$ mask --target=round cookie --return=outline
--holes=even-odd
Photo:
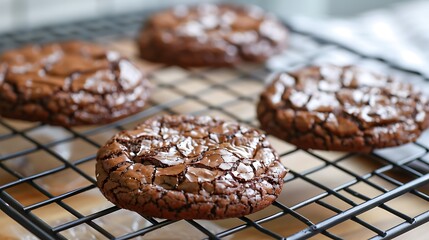
[[[257,115],[263,129],[269,133],[302,148],[346,151],[367,152],[374,149],[395,146],[414,141],[418,138],[422,131],[429,126],[429,102],[427,97],[422,95],[410,84],[396,81],[389,77],[377,75],[352,66],[342,67],[330,65],[323,66],[309,66],[294,72],[274,74],[273,80],[261,95],[257,110]]]
[[[287,44],[287,30],[274,16],[267,14],[257,6],[245,6],[201,4],[193,6],[180,6],[157,13],[150,17],[140,32],[138,39],[141,57],[151,61],[188,67],[193,66],[224,66],[233,65],[243,61],[260,62],[284,49]]]
[[[31,45],[3,53],[0,57],[0,116],[33,121],[39,121],[54,125],[70,126],[107,123],[141,111],[149,95],[150,84],[145,75],[138,67],[128,60],[120,56],[117,52],[109,51],[95,44],[77,41],[61,42],[42,45]]]
[[[266,139],[265,135],[255,129],[231,122],[205,116],[197,117],[177,115],[167,116],[148,119],[134,129],[120,132],[107,142],[98,152],[96,168],[97,185],[108,200],[120,207],[135,211],[142,215],[168,219],[218,219],[243,216],[265,208],[275,200],[281,191],[286,170],[280,162],[278,156]]]

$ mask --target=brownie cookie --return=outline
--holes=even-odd
[[[286,47],[288,33],[286,29],[274,16],[267,14],[261,9],[255,6],[244,6],[201,4],[194,6],[178,6],[172,9],[160,12],[150,17],[140,32],[138,40],[141,57],[148,60],[168,64],[186,66],[224,66],[236,64],[243,61],[260,62],[274,54],[278,53]]]
[[[105,123],[113,121],[141,111],[149,95],[150,84],[141,70],[128,60],[122,57],[116,52],[108,51],[95,44],[76,41],[28,46],[6,52],[0,56],[0,116],[33,121],[39,121],[54,125],[68,126]]]
[[[411,84],[396,81],[389,77],[374,74],[352,66],[342,67],[328,65],[324,66],[313,66],[289,73],[281,73],[274,75],[273,80],[261,95],[257,110],[257,114],[262,127],[267,132],[298,146],[305,149],[309,148],[331,150],[366,152],[379,148],[389,147],[415,141],[424,129],[429,126],[429,102],[427,96],[422,96]]]
[[[134,129],[120,132],[107,142],[98,152],[96,169],[97,183],[105,197],[119,207],[135,211],[142,215],[170,219],[218,219],[243,216],[265,208],[275,200],[281,191],[286,170],[281,164],[278,156],[266,139],[265,135],[256,129],[210,117],[178,116],[166,116],[149,119]]]

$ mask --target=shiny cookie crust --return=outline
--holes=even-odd
[[[287,47],[288,30],[273,16],[266,13],[258,7],[249,5],[242,6],[223,4],[218,5],[210,4],[201,4],[192,6],[180,6],[157,13],[150,17],[141,30],[138,39],[141,58],[151,61],[188,67],[195,66],[228,66],[243,62],[260,62],[281,51]]]
[[[135,113],[142,110],[150,93],[151,86],[144,73],[134,64],[114,51],[109,51],[93,43],[77,41],[60,42],[41,45],[30,45],[3,53],[0,57],[0,115],[5,117],[21,119],[31,121],[39,121],[54,125],[70,126],[108,123]]]
[[[280,194],[285,176],[287,172],[280,162],[277,154],[269,144],[264,134],[255,129],[231,122],[204,116],[197,117],[177,115],[173,116],[166,115],[147,120],[134,129],[120,132],[107,142],[98,152],[96,169],[97,185],[108,200],[120,207],[135,211],[142,215],[170,219],[218,219],[243,216],[260,210],[271,204]]]
[[[410,84],[397,81],[389,77],[379,75],[351,66],[342,67],[330,65],[311,66],[292,72],[279,73],[272,76],[272,81],[261,95],[257,110],[257,115],[263,129],[269,133],[302,148],[345,151],[368,152],[374,149],[395,146],[414,141],[418,138],[422,131],[429,126],[429,104],[428,97],[423,95]]]

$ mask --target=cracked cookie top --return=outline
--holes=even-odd
[[[276,198],[281,188],[286,171],[279,161],[278,156],[266,139],[265,135],[257,130],[237,123],[204,116],[199,117],[179,116],[164,116],[148,120],[134,129],[121,132],[108,141],[106,145],[99,150],[97,157],[98,165],[97,172],[98,184],[103,193],[112,201],[122,207],[134,209],[137,203],[124,204],[117,193],[128,190],[130,198],[139,199],[144,195],[154,201],[158,198],[156,192],[177,194],[186,199],[187,204],[180,209],[172,210],[173,218],[180,217],[180,211],[192,209],[201,204],[216,205],[216,202],[234,195],[236,199],[231,199],[230,204],[243,204],[248,201],[247,212],[238,212],[241,216],[259,208],[265,204],[258,205],[258,199],[271,202]],[[224,211],[220,216],[210,216],[209,212],[205,217],[196,214],[197,218],[221,218],[230,216]],[[200,202],[193,202],[195,195],[201,196]],[[175,203],[168,203],[168,208],[175,208]],[[147,204],[147,200],[140,200]]]
[[[0,85],[4,81],[14,85],[18,92],[26,94],[29,99],[38,98],[50,95],[60,90],[74,92],[85,91],[97,94],[104,94],[124,90],[130,90],[136,87],[143,79],[143,73],[131,63],[127,60],[122,58],[117,52],[109,51],[96,44],[78,41],[67,41],[69,42],[54,43],[42,45],[31,45],[3,53],[0,57]],[[29,88],[34,89],[30,92]]]
[[[259,118],[264,129],[273,134],[304,148],[315,148],[345,150],[351,148],[356,151],[397,145],[415,140],[418,136],[429,124],[429,102],[427,96],[422,95],[411,84],[398,81],[386,76],[379,75],[351,66],[341,67],[330,65],[307,67],[291,73],[280,73],[274,76],[273,80],[262,95],[258,110]],[[309,139],[308,133],[320,139],[319,143]],[[279,134],[278,129],[282,129]]]
[[[66,41],[68,42],[53,43],[41,45],[35,44],[8,51],[0,55],[0,112],[2,116],[33,121],[42,121],[50,124],[67,126],[105,123],[121,118],[141,110],[149,95],[150,85],[144,73],[133,63],[116,52],[107,50],[97,44],[79,41]]]
[[[253,5],[205,4],[200,4],[191,6],[180,5],[173,8],[155,14],[148,19],[139,37],[142,57],[154,61],[168,62],[174,60],[177,65],[226,65],[235,63],[242,60],[247,61],[261,61],[285,48],[288,33],[285,27],[272,15],[265,13],[263,9]],[[176,53],[192,54],[195,59],[189,59],[184,56],[175,56]]]
[[[263,178],[269,170],[281,173],[285,169],[279,164],[278,157],[267,141],[264,135],[257,130],[231,122],[227,122],[207,117],[164,116],[155,120],[143,123],[134,130],[121,132],[117,135],[104,147],[99,151],[98,159],[102,161],[114,157],[123,159],[123,164],[130,165],[130,170],[138,172],[148,184],[154,184],[167,190],[175,190],[196,193],[202,190],[209,192],[217,191],[221,192],[241,181],[251,181],[256,178]],[[211,183],[216,180],[220,180],[209,189],[205,189],[205,182]],[[141,168],[146,170],[140,173]]]

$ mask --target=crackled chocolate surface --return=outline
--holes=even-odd
[[[274,76],[273,81],[261,95],[257,113],[262,128],[269,133],[281,138],[302,148],[307,148],[350,151],[370,151],[374,149],[399,145],[416,140],[423,130],[429,126],[429,104],[428,97],[421,94],[409,84],[396,81],[391,78],[374,74],[352,66],[342,67],[329,65],[320,67],[316,66],[309,67],[290,73],[280,73]]]
[[[179,6],[156,14],[149,18],[139,35],[138,42],[142,58],[152,61],[185,66],[218,66],[231,65],[243,61],[261,62],[270,56],[279,52],[286,47],[287,37],[287,30],[274,16],[267,14],[261,9],[255,6],[242,6],[201,4],[194,6]]]
[[[259,210],[271,204],[281,192],[286,169],[281,165],[277,154],[267,141],[265,135],[252,128],[210,117],[168,116],[149,119],[134,129],[120,132],[107,142],[107,144],[98,151],[96,171],[98,186],[107,199],[122,208],[129,209],[148,216],[170,219],[217,219],[242,216]]]
[[[6,52],[0,56],[0,116],[22,119],[32,121],[40,121],[51,124],[67,126],[106,123],[124,117],[142,110],[149,93],[150,85],[144,74],[132,63],[115,52],[106,50],[95,44],[76,41],[56,43],[42,45],[33,45]]]

